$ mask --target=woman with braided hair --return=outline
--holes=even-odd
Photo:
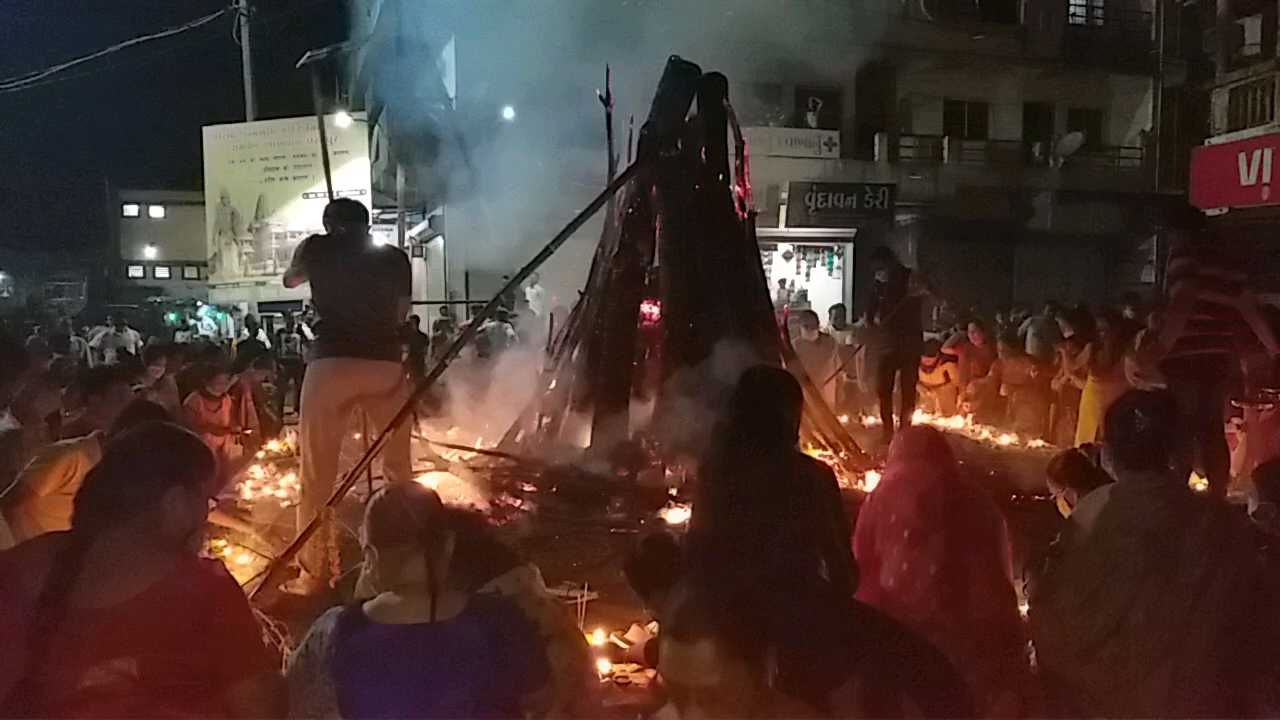
[[[419,718],[525,717],[529,695],[537,693],[548,678],[548,662],[537,627],[514,601],[499,592],[476,591],[475,567],[468,567],[470,532],[460,527],[435,492],[415,483],[392,483],[369,500],[361,533],[364,561],[359,586],[376,594],[366,601],[329,610],[315,622],[291,658],[287,674],[291,717],[318,718],[410,717]]]
[[[150,717],[269,716],[282,712],[277,675],[245,596],[220,562],[198,557],[216,470],[214,457],[197,436],[170,423],[146,423],[113,438],[75,496],[71,530],[40,535],[0,555],[0,685],[0,717]]]

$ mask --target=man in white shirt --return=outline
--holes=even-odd
[[[101,356],[103,364],[111,365],[118,362],[118,355],[121,350],[138,357],[143,344],[141,336],[137,331],[129,327],[122,316],[108,316],[106,329],[100,332],[90,341],[89,346],[92,351]]]
[[[543,318],[546,312],[546,291],[540,282],[540,275],[536,272],[531,274],[527,285],[524,290],[526,302],[529,308],[531,314],[538,318]]]
[[[269,336],[265,329],[261,327],[256,316],[248,313],[245,317],[243,326],[238,337],[238,341],[243,341],[253,339],[263,344],[268,351],[273,347]]]

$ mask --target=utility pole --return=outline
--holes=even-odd
[[[256,119],[256,105],[253,82],[250,21],[250,0],[237,0],[236,4],[238,18],[243,77],[243,85],[245,104],[245,121],[252,121]]]

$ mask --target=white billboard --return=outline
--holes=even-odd
[[[295,247],[305,236],[322,231],[322,212],[328,198],[320,152],[319,130],[314,116],[207,126],[203,128],[204,183],[209,281],[215,284],[271,279],[280,275],[287,267]],[[336,114],[325,117],[334,196],[353,198],[371,207],[371,178],[366,123],[362,114],[346,116]]]

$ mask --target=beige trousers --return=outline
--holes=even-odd
[[[381,432],[407,400],[411,391],[402,364],[397,362],[351,358],[324,358],[308,363],[301,393],[300,432],[302,479],[299,503],[299,530],[322,510],[336,485],[342,442],[351,431],[352,416],[357,409],[363,410],[370,422],[370,433]],[[383,470],[389,482],[412,480],[410,450],[410,423],[403,423],[392,436],[381,455]],[[326,581],[332,577],[327,548],[328,532],[321,531],[314,535],[300,554],[300,562],[309,574]]]

